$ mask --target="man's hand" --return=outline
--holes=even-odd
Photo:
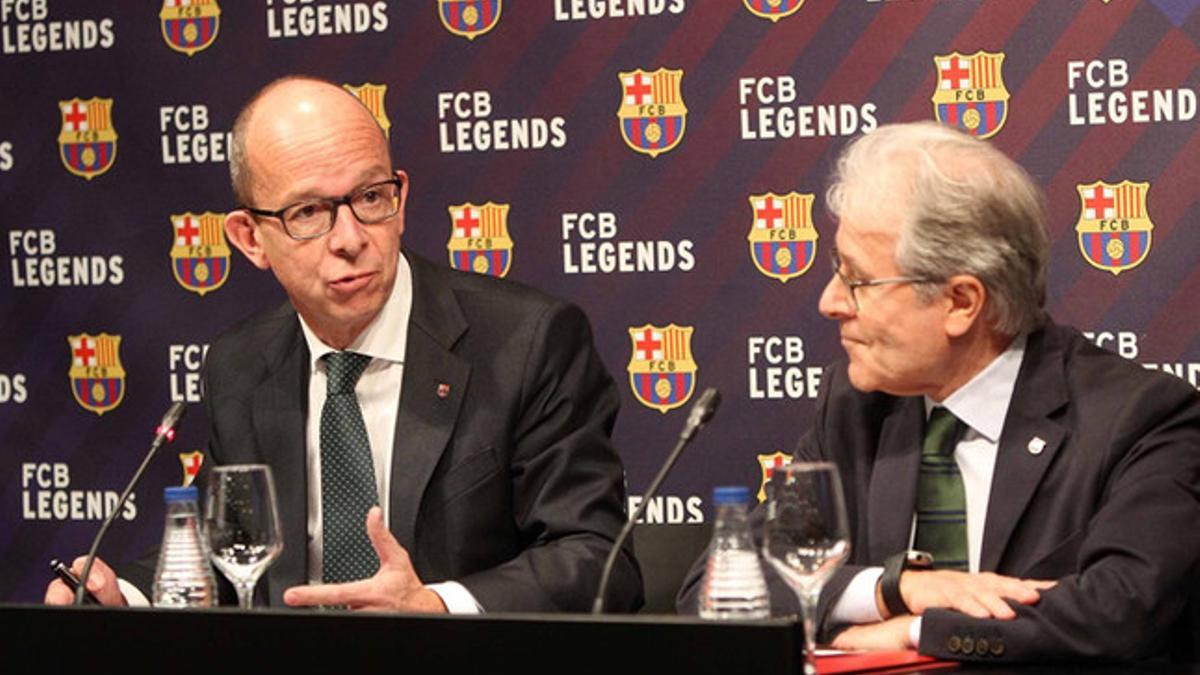
[[[900,577],[900,593],[905,603],[914,615],[921,615],[929,608],[947,608],[978,618],[1013,619],[1017,615],[1005,599],[1026,605],[1035,604],[1040,598],[1040,591],[1053,587],[1057,582],[1042,580],[1020,579],[987,572],[976,574],[945,570],[922,571],[918,570],[907,570]]]
[[[380,560],[380,569],[373,577],[354,582],[298,586],[285,590],[284,601],[290,606],[347,606],[353,610],[398,611],[428,613],[446,613],[446,607],[437,594],[424,586],[413,568],[407,551],[400,545],[383,524],[381,509],[377,506],[370,509],[366,521],[367,534]]]
[[[126,601],[119,589],[115,572],[102,560],[97,557],[93,564],[86,586],[104,606],[126,606]],[[72,605],[75,593],[62,581],[56,578],[48,585],[44,598],[44,603],[50,605]],[[81,556],[74,560],[71,569],[78,576],[82,574],[86,556]]]
[[[910,627],[916,616],[905,615],[877,623],[852,626],[839,634],[831,644],[835,649],[846,650],[900,650],[916,648],[910,641]]]

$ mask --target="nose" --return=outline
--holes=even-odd
[[[336,206],[334,225],[327,238],[328,245],[334,252],[353,257],[366,245],[367,239],[364,226],[353,213],[348,204],[343,203]]]
[[[848,287],[838,279],[837,274],[832,274],[821,294],[818,308],[821,314],[828,319],[837,320],[846,319],[855,315],[855,306]]]

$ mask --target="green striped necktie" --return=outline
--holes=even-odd
[[[915,548],[933,554],[935,569],[967,570],[969,566],[966,518],[966,502],[963,480],[954,455],[955,448],[965,428],[964,424],[944,407],[935,407],[928,421],[922,451],[918,480],[916,505],[917,517]]]

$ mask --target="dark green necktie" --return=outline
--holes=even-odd
[[[927,425],[919,471],[916,502],[917,522],[914,548],[933,554],[935,568],[968,570],[968,552],[965,491],[961,474],[953,453],[965,425],[944,407],[938,407],[933,410]]]
[[[362,579],[374,575],[379,567],[379,560],[366,534],[365,521],[368,510],[378,503],[375,475],[368,437],[362,413],[355,392],[355,384],[372,358],[352,352],[334,352],[324,356],[328,383],[326,400],[321,413],[320,429],[323,551],[322,575],[325,582],[332,583]]]

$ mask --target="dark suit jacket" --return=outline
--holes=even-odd
[[[1035,606],[1015,606],[1018,617],[1011,621],[974,619],[950,610],[931,610],[924,615],[919,650],[941,658],[983,660],[1038,660],[1084,658],[1138,658],[1165,652],[1168,629],[1182,613],[1200,565],[1200,394],[1178,378],[1156,373],[1092,345],[1075,330],[1050,324],[1030,335],[999,444],[982,545],[980,569],[1018,577],[1058,580]],[[921,398],[856,392],[847,379],[845,362],[826,370],[815,426],[801,439],[798,460],[830,460],[839,465],[854,539],[850,563],[831,580],[821,598],[822,618],[856,572],[908,547],[925,413]],[[797,611],[793,594],[776,576],[771,594],[776,611]],[[701,570],[695,568],[679,599],[685,608],[695,602]],[[1027,448],[1035,437],[1046,442],[1038,455]]]
[[[579,309],[516,283],[452,271],[408,253],[414,288],[392,469],[389,526],[425,583],[453,580],[464,584],[486,611],[586,611],[596,590],[602,564],[625,519],[622,465],[609,440],[619,404],[617,389],[594,348],[588,321]],[[206,357],[205,399],[212,429],[206,465],[260,461],[273,467],[286,540],[284,551],[260,585],[275,606],[286,588],[307,582],[306,494],[321,487],[306,485],[305,454],[309,353],[294,309],[288,303],[266,315],[249,320],[215,340]],[[629,545],[619,557],[607,601],[614,611],[633,611],[643,602],[640,572]],[[450,386],[446,398],[437,396],[442,384]]]

